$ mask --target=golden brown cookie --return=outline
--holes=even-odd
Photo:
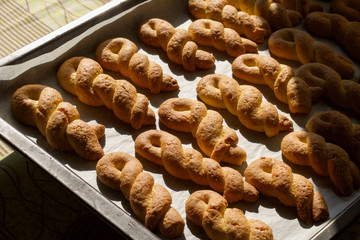
[[[78,155],[87,160],[97,160],[105,154],[98,140],[105,134],[105,126],[100,124],[88,124],[80,119],[80,115],[76,108],[71,104],[67,102],[63,102],[63,98],[57,90],[43,85],[32,84],[26,85],[16,90],[11,99],[11,109],[13,114],[17,120],[27,125],[36,126],[39,130],[46,138],[49,144],[56,149],[64,151],[74,150]]]
[[[223,161],[233,164],[240,165],[246,160],[246,152],[237,145],[238,141],[238,137],[235,131],[228,127],[223,125],[223,118],[217,111],[208,110],[202,102],[185,98],[171,98],[162,103],[159,108],[158,113],[161,122],[169,128],[179,131],[192,133],[193,137],[195,137],[200,148],[206,155],[219,162]]]
[[[234,75],[238,78],[255,84],[268,85],[273,90],[275,95],[278,100],[289,105],[290,112],[297,113],[308,113],[311,109],[312,101],[311,91],[306,83],[302,78],[294,77],[294,73],[291,67],[280,63],[272,57],[258,54],[245,54],[236,58],[232,64],[232,70]]]
[[[308,63],[303,65],[298,68],[295,74],[289,66],[281,64],[272,57],[258,54],[244,54],[235,59],[232,65],[233,74],[239,78],[257,84],[268,85],[274,92],[278,100],[289,105],[290,111],[294,113],[309,113],[312,107],[312,102],[316,102],[322,97],[329,98],[332,102],[341,107],[348,109],[353,109],[355,112],[360,113],[360,84],[351,80],[342,80],[341,76],[334,70],[328,66],[320,63]]]
[[[328,176],[338,190],[343,195],[351,195],[355,189],[360,188],[360,173],[358,168],[349,158],[348,154],[340,147],[334,144],[326,142],[324,138],[317,134],[304,131],[297,131],[289,134],[284,137],[281,143],[281,150],[285,157],[290,161],[298,165],[305,166],[311,166],[317,174],[324,176]]]
[[[210,190],[200,190],[202,191],[197,191],[191,194],[185,203],[185,209],[187,217],[198,226],[203,228],[209,238],[214,240],[225,239],[255,239],[272,240],[273,236],[272,229],[265,223],[259,220],[247,219],[241,210],[237,208],[227,208],[228,204],[226,200],[222,196],[215,192]]]
[[[345,17],[350,21],[360,21],[360,2],[357,0],[332,0],[331,3],[330,8],[330,12],[339,14]]]
[[[312,102],[316,101],[322,97],[325,97],[331,100],[336,105],[346,109],[351,109],[360,114],[360,84],[354,81],[350,80],[343,80],[337,72],[331,68],[323,64],[319,63],[310,63],[302,65],[298,68],[294,76],[305,81],[311,91]]]
[[[312,12],[321,12],[324,10],[323,9],[322,5],[319,4],[309,0],[275,0],[275,2],[279,2],[281,4],[287,9],[294,10],[298,12],[304,16],[304,17],[308,14]]]
[[[167,54],[170,60],[178,64],[183,66],[186,70],[190,71],[194,71],[198,68],[203,69],[209,69],[213,67],[215,60],[214,56],[209,53],[202,50],[199,50],[197,44],[193,42],[189,33],[186,29],[174,28],[170,23],[164,20],[157,18],[153,18],[142,24],[139,30],[138,34],[141,40],[145,43],[151,46],[157,47],[161,47]]]
[[[360,22],[350,22],[344,17],[338,14],[334,14],[323,12],[314,12],[307,15],[305,19],[305,26],[308,31],[312,34],[317,35],[322,37],[331,38],[335,39],[340,45],[344,47],[347,53],[354,58],[360,59]]]
[[[269,0],[249,0],[245,1],[233,0],[227,0],[227,3],[242,11],[246,12],[251,15],[257,15],[262,17],[267,20],[270,26],[274,29],[278,29],[288,27],[293,27],[299,24],[302,18],[301,14],[295,10],[287,9],[281,4],[277,1]],[[211,0],[209,1],[215,1]]]
[[[296,207],[299,218],[307,224],[309,224],[313,221],[317,222],[328,218],[329,214],[327,206],[321,194],[314,190],[313,184],[307,179],[301,175],[293,173],[290,167],[282,161],[275,159],[266,157],[262,157],[251,162],[246,169],[244,174],[247,181],[258,189],[260,193],[268,196],[277,198],[282,203],[286,206]]]
[[[103,74],[103,70],[97,62],[89,58],[81,57],[74,57],[65,61],[60,67],[57,74],[57,78],[59,83],[65,90],[78,97],[82,103],[92,106],[105,106],[109,109],[112,110],[117,118],[127,123],[130,123],[134,129],[138,129],[145,125],[151,125],[155,123],[155,114],[151,108],[149,108],[149,102],[146,96],[137,92],[136,88],[126,80],[115,80],[109,75]]]
[[[210,1],[196,0],[189,0],[188,5],[188,9],[191,15],[198,19],[211,19],[223,23],[225,27],[230,28],[236,31],[239,35],[245,35],[249,39],[257,43],[263,43],[265,38],[269,36],[271,32],[271,29],[268,23],[264,18],[257,15],[250,15],[246,12],[237,10],[234,6],[228,4],[227,0],[214,0]]]
[[[240,85],[236,80],[221,74],[210,74],[202,78],[197,85],[197,92],[200,99],[211,106],[219,108],[224,108],[229,110],[229,112],[238,117],[239,121],[246,127],[254,131],[263,132],[269,137],[276,135],[281,131],[292,131],[293,129],[292,121],[283,115],[279,114],[274,105],[267,101],[263,101],[263,97],[260,91],[255,87],[248,85]]]
[[[304,31],[294,28],[284,28],[272,33],[268,42],[269,49],[272,54],[278,57],[299,62],[303,64],[314,62],[322,63],[332,68],[344,78],[350,78],[355,74],[355,69],[351,61],[347,58],[340,54],[335,53],[331,47],[325,43],[313,39],[311,35]]]
[[[360,166],[360,125],[352,122],[346,115],[337,111],[327,111],[313,114],[307,122],[306,127],[309,132],[317,133],[326,139],[326,141],[335,143],[344,149],[349,155],[350,159]]]
[[[148,173],[143,171],[143,167],[139,160],[132,156],[126,153],[114,152],[105,155],[99,160],[96,166],[96,172],[99,179],[103,184],[112,189],[121,191],[125,197],[130,203],[131,208],[140,219],[145,222],[145,226],[152,231],[158,230],[165,238],[173,238],[180,237],[183,233],[185,224],[180,214],[171,206],[172,202],[172,198],[169,192],[161,185],[154,183],[154,178]]]
[[[138,52],[137,46],[130,40],[123,38],[113,38],[115,39],[110,39],[103,42],[96,48],[96,59],[104,69],[110,70],[115,72],[119,72],[126,77],[129,77],[134,83],[136,85],[143,88],[147,88],[154,94],[160,93],[160,91],[173,91],[178,89],[179,87],[176,80],[167,74],[164,74],[162,68],[157,63],[150,61],[146,55]]]
[[[210,46],[214,47],[221,51],[226,51],[229,56],[236,57],[245,53],[257,53],[258,47],[256,43],[248,39],[240,37],[240,35],[234,30],[230,28],[225,28],[223,24],[219,22],[213,20],[207,19],[198,19],[191,23],[188,29],[193,41],[201,45]]]
[[[221,167],[218,162],[210,158],[203,158],[200,152],[191,148],[183,148],[179,139],[173,135],[161,130],[150,130],[140,134],[135,141],[135,149],[137,153],[146,159],[154,163],[162,166],[172,175],[177,178],[184,180],[191,180],[196,183],[202,185],[207,185],[219,193],[223,193],[223,197],[230,203],[242,200],[253,202],[258,199],[258,191],[252,186],[243,180],[242,175],[235,169],[228,167]]]

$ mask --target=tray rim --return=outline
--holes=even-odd
[[[23,58],[29,60],[41,54],[41,49],[47,47],[48,47],[47,51],[50,51],[56,48],[55,44],[50,44],[58,42],[56,41],[74,30],[82,32],[86,30],[86,26],[93,24],[109,17],[105,16],[105,15],[118,7],[123,4],[130,4],[132,7],[142,2],[150,1],[152,0],[111,0],[111,1],[103,5],[76,19],[46,35],[24,46],[12,53],[0,59],[0,67],[15,64]]]
[[[147,228],[128,213],[118,207],[105,196],[98,191],[85,181],[78,176],[64,165],[57,161],[49,154],[24,135],[14,128],[2,118],[0,116],[0,139],[7,144],[16,152],[42,169],[61,184],[93,210],[96,214],[108,222],[113,227],[120,231],[120,233],[131,239],[139,239],[145,237],[148,239],[159,239],[156,235],[147,229]],[[105,216],[99,207],[103,206],[106,205],[111,204],[115,206],[109,212],[108,210]],[[74,187],[74,181],[78,184],[81,183],[81,187]],[[135,227],[137,231],[133,231]]]

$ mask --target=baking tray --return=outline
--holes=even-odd
[[[75,97],[64,91],[56,81],[56,73],[60,63],[73,56],[83,56],[94,58],[95,48],[104,40],[115,37],[124,37],[130,39],[139,47],[139,51],[147,54],[151,60],[160,64],[164,71],[177,79],[180,86],[180,91],[155,95],[145,89],[137,88],[138,92],[145,94],[149,98],[151,107],[155,112],[163,101],[171,97],[184,97],[198,99],[194,90],[198,81],[204,76],[210,73],[222,73],[232,77],[231,68],[232,58],[212,48],[199,47],[215,54],[216,66],[212,69],[187,72],[181,67],[169,61],[163,50],[147,46],[138,39],[137,30],[141,22],[152,17],[164,18],[176,27],[186,28],[192,22],[187,10],[187,0],[153,0],[149,1],[113,0],[110,4],[100,8],[5,58],[0,63],[0,107],[0,133],[2,138],[16,150],[41,167],[86,203],[113,226],[133,239],[149,239],[163,238],[148,231],[133,213],[129,204],[120,192],[113,191],[103,186],[96,178],[95,163],[82,160],[74,153],[64,153],[52,149],[37,129],[23,125],[15,120],[11,114],[9,104],[12,93],[20,86],[31,83],[40,83],[57,89],[66,101],[75,105],[84,121],[103,123],[106,127],[105,137],[100,140],[106,154],[117,150],[137,156],[144,166],[144,170],[152,174],[156,182],[166,187],[173,197],[173,206],[180,212],[186,223],[184,235],[179,239],[207,239],[203,230],[186,219],[184,203],[190,193],[205,188],[186,181],[180,181],[174,178],[163,169],[143,159],[136,154],[133,145],[135,138],[142,132],[152,128],[165,130],[178,136],[181,140],[184,146],[198,148],[196,141],[190,134],[173,131],[160,124],[157,116],[156,126],[148,126],[136,131],[128,125],[117,120],[112,112],[104,108],[95,108],[84,105]],[[248,218],[262,220],[272,228],[276,239],[329,239],[359,214],[360,194],[358,190],[350,197],[340,197],[334,193],[327,178],[316,176],[311,169],[296,166],[286,161],[291,166],[294,172],[302,174],[313,182],[316,188],[325,197],[330,211],[330,219],[314,225],[304,225],[297,217],[296,210],[282,205],[275,199],[263,196],[255,203],[240,202],[228,205],[242,209]],[[213,109],[224,115],[224,124],[233,128],[239,136],[239,146],[245,149],[248,155],[246,163],[239,167],[233,166],[242,173],[252,160],[264,156],[282,159],[280,148],[281,139],[288,133],[284,132],[269,139],[262,133],[256,133],[247,129],[240,124],[236,117],[232,116],[225,110]],[[290,114],[287,106],[279,102],[267,86],[253,85],[261,91],[266,99],[274,104],[280,112],[293,120],[295,130],[303,130],[307,120],[313,113],[324,110],[337,109],[347,114],[354,122],[358,122],[357,117],[354,113],[337,108],[323,100],[316,103],[308,115]],[[270,55],[265,43],[259,46],[259,54]],[[330,40],[320,39],[334,46],[335,50],[344,54],[339,46]],[[289,64],[295,69],[299,66],[291,62],[279,59],[281,63]],[[359,65],[355,63],[357,72],[353,79],[358,79]],[[107,72],[117,78],[125,78],[118,74]],[[318,1],[327,9],[329,3]],[[240,84],[250,84],[241,80]]]

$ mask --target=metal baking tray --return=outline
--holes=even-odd
[[[162,50],[147,46],[138,39],[137,30],[141,22],[152,17],[164,18],[176,27],[186,28],[191,20],[187,10],[187,0],[113,0],[108,4],[84,16],[10,55],[0,60],[0,137],[17,151],[46,171],[81,199],[110,224],[131,239],[157,239],[162,237],[147,230],[133,213],[129,204],[120,193],[108,189],[96,180],[95,163],[82,160],[74,153],[64,153],[52,149],[37,129],[23,125],[15,120],[11,113],[9,104],[12,93],[20,86],[31,83],[40,83],[57,89],[66,101],[75,105],[81,114],[81,119],[88,122],[95,121],[106,125],[105,139],[100,140],[105,152],[123,151],[136,156],[133,146],[134,138],[143,131],[153,128],[162,129],[177,135],[185,146],[198,148],[195,140],[189,134],[176,132],[168,129],[157,120],[156,126],[151,126],[135,131],[128,125],[117,120],[111,111],[104,108],[93,108],[83,104],[75,97],[64,91],[56,81],[56,72],[62,62],[73,56],[83,56],[94,58],[95,50],[98,44],[107,39],[114,37],[124,37],[130,39],[139,47],[140,51],[147,54],[151,60],[160,64],[164,71],[177,79],[181,89],[173,93],[152,94],[146,89],[137,88],[138,92],[145,94],[149,98],[151,107],[155,112],[163,101],[171,97],[186,97],[197,99],[194,89],[200,78],[210,73],[221,73],[231,76],[231,63],[233,59],[222,53],[211,48],[203,48],[213,53],[216,59],[216,67],[209,70],[200,70],[193,73],[187,72],[180,66],[170,62]],[[272,228],[276,239],[329,239],[359,214],[360,194],[358,190],[351,197],[338,197],[328,185],[328,180],[314,175],[311,169],[299,167],[289,164],[294,172],[301,173],[312,181],[317,189],[324,195],[330,209],[330,219],[315,225],[305,225],[298,220],[296,212],[291,208],[284,207],[275,200],[262,196],[258,202],[253,204],[240,202],[229,206],[241,208],[248,218],[263,220]],[[139,158],[144,166],[144,170],[150,172],[158,183],[166,187],[173,196],[173,205],[186,221],[185,234],[179,239],[206,239],[203,230],[191,223],[186,217],[183,203],[191,192],[204,188],[188,182],[179,181],[171,176],[162,168]],[[240,125],[237,119],[225,110],[214,109],[224,115],[224,124],[234,128],[239,136],[239,145],[248,151],[247,163],[261,156],[266,156],[281,159],[280,142],[286,131],[269,139],[262,133],[255,133]],[[265,98],[276,106],[280,112],[293,120],[295,130],[302,130],[311,113],[335,108],[323,100],[316,103],[309,115],[298,115],[290,114],[288,108],[277,100],[267,86],[254,85],[262,92]],[[346,55],[332,40],[320,39],[330,44],[338,51]],[[259,46],[259,54],[269,54],[265,43]],[[355,122],[359,122],[357,116],[347,110],[346,114]],[[357,71],[354,79],[358,79],[359,63],[355,63]],[[242,173],[246,167],[245,164],[236,168]],[[118,74],[108,73],[117,78],[125,78]],[[329,4],[319,1],[326,9]],[[282,61],[289,64],[293,63]]]

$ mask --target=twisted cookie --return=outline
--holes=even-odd
[[[255,42],[241,37],[237,32],[230,28],[224,28],[224,25],[221,23],[213,20],[205,19],[200,19],[191,23],[188,30],[194,42],[203,45],[208,46],[212,46],[221,51],[226,51],[229,56],[236,57],[247,52],[257,53],[258,47]]]
[[[281,102],[289,104],[290,111],[294,113],[306,113],[310,112],[312,106],[312,102],[316,102],[322,97],[327,97],[334,103],[339,106],[348,109],[352,109],[360,114],[360,85],[354,81],[348,80],[342,80],[340,76],[336,71],[325,65],[320,63],[310,63],[300,66],[296,71],[295,75],[289,66],[283,65],[278,62],[273,58],[267,56],[255,54],[245,54],[235,59],[232,65],[233,73],[238,78],[257,84],[267,84],[270,88],[274,90],[275,95]]]
[[[268,102],[262,100],[262,94],[258,89],[249,85],[239,85],[237,81],[225,75],[217,74],[211,74],[202,78],[199,82],[196,89],[199,96],[204,102],[214,107],[223,108],[227,108],[229,112],[238,117],[241,123],[248,128],[260,132],[265,132],[268,137],[274,136],[279,133],[279,131],[293,131],[292,121],[280,114],[278,112],[274,105]]]
[[[227,0],[213,0],[209,1],[197,0],[189,0],[188,5],[188,9],[192,16],[198,19],[212,19],[223,23],[225,27],[233,29],[240,35],[245,35],[249,39],[255,42],[260,43],[264,43],[264,38],[269,36],[271,32],[270,26],[267,21],[263,18],[257,15],[250,15],[243,11],[239,11],[233,6],[228,4]]]
[[[269,196],[278,198],[280,202],[287,206],[296,207],[300,219],[309,225],[312,220],[317,221],[329,218],[329,214],[326,203],[320,193],[315,191],[311,182],[303,176],[292,173],[291,168],[282,161],[270,158],[262,157],[251,162],[246,169],[244,174],[247,181],[258,189],[261,193]]]
[[[298,12],[293,10],[287,9],[281,4],[277,3],[279,1],[269,0],[248,0],[244,1],[234,0],[227,0],[228,4],[233,6],[240,10],[252,15],[258,15],[262,17],[267,20],[270,26],[274,29],[278,29],[286,27],[293,27],[299,24],[303,16]]]
[[[305,81],[307,84],[311,92],[312,101],[315,102],[322,96],[329,98],[332,102],[341,107],[348,109],[352,109],[356,112],[360,114],[360,84],[354,81],[348,80],[342,80],[339,74],[335,71],[329,67],[323,64],[317,63],[310,63],[300,66],[296,72],[295,76]]]
[[[282,102],[288,104],[291,112],[296,113],[307,113],[311,110],[312,100],[311,91],[306,82],[302,78],[295,77],[291,67],[281,64],[272,57],[258,54],[245,54],[236,58],[232,64],[232,70],[234,75],[239,78],[256,84],[268,85],[274,92],[277,99]]]
[[[11,109],[13,114],[17,120],[27,125],[36,126],[45,137],[50,145],[56,149],[64,151],[74,150],[81,157],[88,160],[97,160],[104,155],[103,149],[99,143],[98,139],[104,135],[105,127],[99,124],[88,124],[80,120],[80,114],[72,104],[63,101],[62,97],[59,92],[52,88],[41,85],[26,85],[16,90],[11,99]]]
[[[154,231],[155,229],[159,230],[162,235],[167,238],[175,238],[180,236],[183,232],[185,223],[180,214],[171,206],[172,200],[170,193],[161,185],[154,183],[154,178],[148,173],[143,171],[143,167],[138,159],[128,154],[119,152],[115,152],[104,155],[98,162],[96,166],[96,172],[99,180],[108,187],[115,190],[121,190],[126,199],[130,201],[131,207],[135,213],[141,220],[145,221],[145,225],[149,230]]]
[[[136,45],[130,40],[123,38],[113,38],[115,39],[110,39],[103,42],[97,47],[96,54],[96,58],[102,67],[115,72],[119,72],[123,75],[130,78],[137,86],[150,89],[152,93],[156,94],[162,91],[173,91],[178,89],[179,87],[176,80],[167,74],[163,74],[162,68],[157,63],[150,61],[146,55],[138,52]]]
[[[350,21],[360,21],[360,2],[357,0],[332,0],[330,7],[330,12],[336,13],[341,15],[345,17]]]
[[[305,27],[310,33],[329,38],[332,37],[340,44],[345,47],[348,54],[357,59],[360,59],[360,22],[350,22],[344,17],[338,14],[334,14],[323,12],[313,12],[305,17]]]
[[[308,121],[306,125],[307,130],[320,135],[326,139],[326,141],[332,142],[343,148],[349,155],[350,159],[355,162],[357,166],[360,166],[360,125],[358,124],[352,123],[350,119],[345,115],[337,111],[328,111],[314,114],[311,117]]]
[[[360,188],[360,173],[358,168],[349,158],[348,154],[343,149],[336,145],[331,143],[327,143],[324,138],[317,134],[304,131],[297,131],[289,134],[284,137],[281,143],[281,149],[284,155],[289,161],[302,166],[311,166],[318,175],[325,176],[329,176],[331,180],[342,195],[351,195],[355,189]]]
[[[110,75],[103,74],[103,70],[97,62],[89,58],[79,57],[74,57],[67,60],[59,67],[57,78],[60,84],[65,90],[78,97],[81,102],[91,106],[101,106],[105,105],[108,109],[113,110],[117,118],[125,122],[130,123],[134,129],[138,129],[145,125],[151,125],[155,123],[155,115],[152,109],[148,107],[149,101],[145,95],[137,93],[136,88],[128,82],[124,80],[114,80]]]
[[[223,125],[223,118],[219,113],[211,110],[207,110],[206,106],[202,102],[185,98],[171,98],[162,103],[159,108],[158,113],[161,122],[169,128],[179,131],[186,132],[191,132],[194,137],[195,137],[200,148],[206,155],[219,162],[224,161],[232,164],[241,165],[246,158],[246,154],[244,150],[237,145],[238,137],[233,129]]]
[[[272,229],[265,223],[259,220],[247,219],[241,210],[236,208],[227,208],[228,204],[226,200],[217,193],[210,190],[200,190],[202,191],[197,191],[191,194],[189,198],[186,200],[185,207],[186,214],[189,219],[197,225],[203,228],[210,239],[218,240],[219,239],[225,240],[236,239],[258,239],[269,240],[273,239]]]
[[[221,192],[226,200],[231,203],[244,199],[246,201],[253,202],[258,199],[258,191],[252,186],[243,180],[242,175],[234,169],[229,167],[221,167],[218,162],[210,158],[203,158],[201,153],[191,148],[183,148],[179,139],[173,135],[161,130],[150,130],[140,134],[135,141],[135,148],[136,152],[145,158],[159,165],[164,166],[167,171],[172,175],[177,178],[185,180],[191,180],[196,183],[202,185],[208,185],[217,192]]]
[[[161,47],[167,54],[170,60],[180,65],[183,65],[184,68],[189,71],[194,71],[198,68],[205,69],[209,69],[213,67],[215,60],[214,56],[207,52],[198,49],[198,47],[196,43],[192,41],[191,37],[188,31],[184,29],[177,29],[173,27],[170,23],[164,20],[156,18],[152,18],[145,23],[140,27],[139,34],[140,39],[145,43],[151,46],[157,47]]]
[[[302,16],[306,16],[308,14],[312,12],[321,12],[323,11],[323,7],[319,4],[311,1],[309,0],[275,0],[275,2],[279,2],[281,4],[287,9],[295,10],[295,11],[299,12]]]
[[[306,32],[295,28],[283,28],[271,34],[268,44],[270,52],[276,56],[286,59],[297,61],[303,64],[314,62],[322,63],[332,68],[344,78],[351,78],[355,72],[355,69],[350,60],[343,56],[334,52],[334,51],[329,45],[315,40]]]

